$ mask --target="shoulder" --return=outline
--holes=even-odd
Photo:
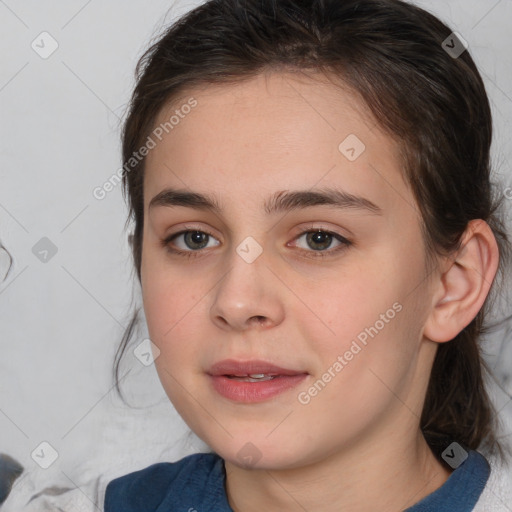
[[[111,480],[106,487],[104,505],[104,512],[154,512],[170,494],[185,500],[187,495],[196,497],[210,485],[223,477],[223,461],[216,453],[197,453],[185,457],[175,462],[161,462]]]
[[[487,456],[491,469],[488,481],[474,509],[474,512],[509,512],[509,503],[512,503],[512,459],[508,458],[503,462],[496,458]]]

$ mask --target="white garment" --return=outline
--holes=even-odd
[[[512,461],[508,458],[506,464],[502,465],[497,462],[495,458],[492,458],[484,454],[491,467],[491,471],[486,485],[477,503],[474,508],[473,512],[512,512]]]

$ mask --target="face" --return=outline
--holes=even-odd
[[[235,464],[248,460],[254,468],[293,468],[335,455],[392,442],[407,443],[416,433],[434,353],[432,342],[426,342],[421,333],[432,299],[425,266],[425,253],[415,201],[401,176],[397,145],[380,131],[359,100],[350,93],[320,78],[276,73],[234,85],[218,85],[190,90],[187,96],[160,112],[155,128],[175,117],[171,128],[160,130],[147,157],[144,184],[144,221],[141,278],[144,308],[151,339],[160,352],[154,363],[166,393],[189,427],[223,458]],[[214,364],[227,359],[243,362],[258,360],[295,372],[295,376],[280,376],[265,382],[247,382],[209,375]]]

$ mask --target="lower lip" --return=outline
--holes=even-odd
[[[283,375],[270,380],[259,382],[251,382],[241,381],[221,375],[210,376],[214,388],[218,393],[227,398],[239,402],[251,403],[254,402],[260,402],[275,396],[285,391],[295,387],[306,378],[309,374],[298,374],[300,375],[287,376]]]

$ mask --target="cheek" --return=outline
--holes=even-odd
[[[190,315],[194,313],[194,306],[198,301],[196,294],[190,292],[193,288],[183,278],[179,279],[154,258],[153,261],[149,258],[143,261],[143,269],[141,283],[143,304],[147,325],[151,340],[163,351],[168,344],[167,340],[177,336],[189,320]]]
[[[155,280],[147,282],[142,294],[145,314],[148,328],[152,340],[157,344],[167,345],[168,340],[182,338],[188,335],[193,326],[199,327],[196,318],[203,310],[204,306],[201,302],[200,295],[187,292],[186,283],[175,280],[165,280],[160,276],[155,275]]]
[[[144,246],[142,251],[141,270],[141,281],[143,305],[148,328],[151,338],[157,345],[173,334],[177,328],[181,327],[180,322],[187,319],[195,310],[195,306],[200,302],[202,285],[179,272],[168,263],[162,249],[148,246]]]
[[[357,373],[370,368],[378,369],[385,373],[406,370],[404,366],[412,358],[420,337],[419,325],[421,312],[418,308],[418,292],[411,294],[416,273],[406,269],[399,270],[401,263],[395,259],[376,258],[380,265],[367,265],[337,278],[335,282],[320,282],[317,288],[310,287],[302,292],[310,308],[305,315],[304,307],[294,313],[300,323],[303,339],[310,340],[312,350],[317,353],[322,367],[316,369],[321,372],[327,371],[337,360],[338,356],[343,356],[345,375],[353,372],[345,370],[348,366]]]
[[[163,280],[161,275],[155,273],[155,279],[148,279],[143,294],[144,308],[149,336],[152,341],[159,349],[159,356],[155,360],[155,366],[160,379],[165,390],[172,402],[178,406],[182,401],[186,402],[187,393],[183,394],[183,387],[193,393],[195,382],[194,377],[198,371],[200,358],[204,348],[204,340],[206,336],[201,327],[205,324],[200,322],[200,318],[206,314],[204,301],[198,301],[197,295],[185,293],[184,283],[176,282],[171,287],[167,284],[174,281]]]
[[[350,273],[341,273],[333,279],[319,280],[316,287],[309,285],[296,294],[303,298],[308,310],[308,316],[296,314],[304,329],[310,329],[311,339],[319,338],[325,339],[327,344],[337,349],[341,349],[367,327],[373,324],[379,319],[379,315],[389,309],[397,299],[397,291],[389,288],[389,280],[384,279],[379,273],[375,273],[369,268],[351,269]]]
[[[342,318],[335,324],[336,334],[329,337],[319,337],[309,332],[312,348],[320,357],[319,365],[315,369],[315,378],[308,388],[301,389],[301,403],[309,402],[311,417],[318,417],[328,411],[335,424],[339,420],[348,429],[369,423],[375,415],[384,414],[392,404],[400,408],[412,384],[411,380],[414,374],[416,349],[415,336],[406,309],[397,305],[393,308],[384,303],[383,307],[373,304],[371,308],[368,301],[350,309],[352,316]],[[380,319],[381,312],[384,316],[385,320]],[[347,303],[347,312],[351,305]],[[347,423],[342,419],[347,417]]]

